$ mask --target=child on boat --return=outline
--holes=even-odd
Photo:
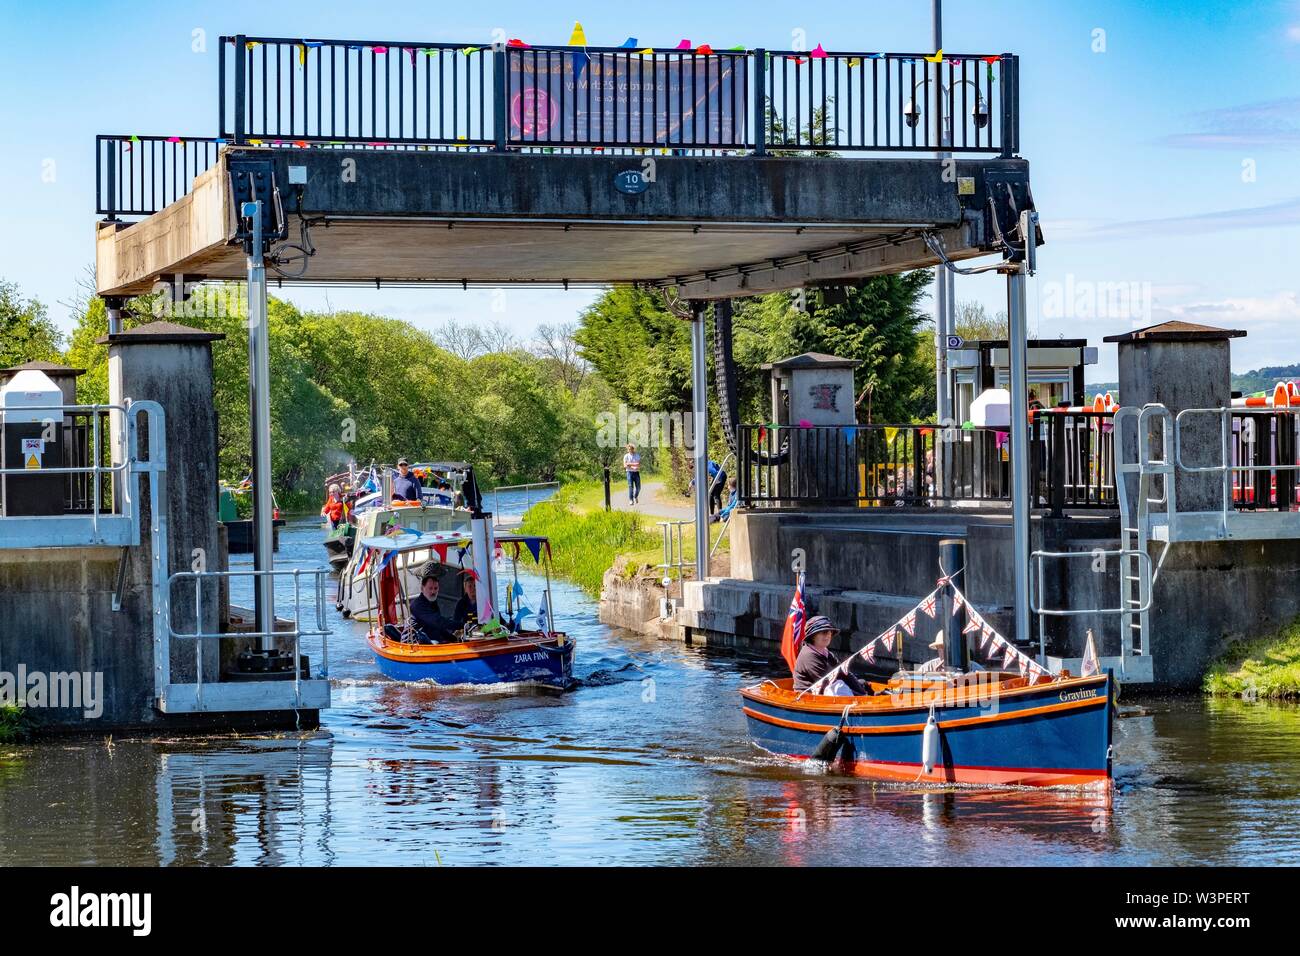
[[[803,644],[795,663],[793,688],[796,692],[805,691],[842,662],[828,647],[840,631],[826,616],[818,615],[810,618],[806,624]],[[870,690],[846,668],[826,692],[830,695],[841,696],[864,696],[870,694]]]

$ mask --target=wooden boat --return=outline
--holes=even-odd
[[[454,533],[403,534],[361,540],[360,546],[378,566],[367,580],[373,620],[366,637],[380,672],[391,679],[403,681],[431,681],[441,685],[486,684],[527,684],[563,688],[571,686],[575,643],[565,634],[551,629],[549,569],[545,595],[535,630],[520,627],[528,617],[511,601],[518,588],[510,589],[502,615],[495,614],[495,577],[492,560],[465,561],[475,554],[494,554],[514,544],[516,569],[520,545],[526,546],[540,560],[544,552],[549,562],[549,542],[539,537],[511,535],[493,538],[489,518],[476,520],[474,534]],[[422,645],[409,640],[408,607],[411,580],[418,586],[418,569],[432,552],[452,576],[471,569],[478,583],[478,616],[490,624],[467,626],[458,642]],[[447,615],[455,599],[439,594],[440,609]]]
[[[870,683],[873,696],[849,697],[793,692],[791,679],[764,682],[741,690],[751,741],[776,756],[810,759],[832,731],[839,729],[837,755],[824,746],[818,756],[836,758],[845,772],[878,780],[911,783],[1011,786],[1109,787],[1112,779],[1111,756],[1113,705],[1111,672],[1085,677],[1057,675],[1031,680],[1010,672],[977,671],[958,674],[903,673],[884,683]],[[926,733],[932,718],[935,729],[929,732],[937,746],[930,769],[925,768]]]

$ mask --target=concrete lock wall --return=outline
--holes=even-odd
[[[140,546],[127,548],[127,570],[120,611],[112,610],[120,553],[117,548],[48,548],[0,550],[0,671],[14,672],[21,663],[28,672],[102,674],[102,715],[88,716],[80,709],[34,709],[29,712],[38,728],[103,732],[160,725],[166,718],[154,709],[153,605],[151,583],[150,513],[147,478],[137,478],[136,500],[142,503]],[[115,403],[124,398],[159,401],[165,412],[167,449],[168,570],[190,570],[199,548],[209,570],[218,569],[216,431],[210,335],[174,326],[169,334],[145,332],[156,324],[110,338],[110,393]],[[172,641],[171,681],[193,682],[196,671],[194,641]],[[173,593],[173,622],[178,629],[195,630],[192,584]],[[218,594],[214,585],[204,596],[203,630],[215,631],[218,625]],[[204,677],[217,678],[218,648],[211,640],[204,647]],[[148,451],[141,418],[141,453]]]

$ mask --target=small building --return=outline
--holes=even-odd
[[[1086,404],[1084,366],[1097,364],[1097,348],[1088,346],[1086,339],[1062,339],[1052,340],[1030,339],[1028,343],[1027,363],[1029,388],[1036,393],[1035,397],[1046,407],[1064,405],[1079,406]],[[976,340],[964,343],[962,348],[948,350],[948,367],[953,398],[953,418],[958,424],[968,421],[971,404],[981,393],[990,388],[1010,388],[1009,353],[1007,339],[994,340]]]

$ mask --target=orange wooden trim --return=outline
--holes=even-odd
[[[1001,721],[1070,710],[1107,703],[1104,696],[1056,703],[995,714],[937,721],[940,730],[993,723]],[[833,725],[806,723],[773,716],[744,706],[744,713],[761,721],[792,729],[827,732]],[[866,726],[846,725],[843,732],[851,734],[917,733],[923,731],[926,723],[880,726]]]
[[[1087,677],[1075,677],[1029,685],[1025,678],[1016,677],[1009,681],[974,684],[959,688],[947,688],[937,685],[932,689],[918,688],[909,691],[912,695],[934,698],[920,703],[896,706],[891,695],[880,695],[865,697],[831,697],[805,694],[801,699],[791,688],[792,680],[788,678],[772,682],[777,686],[774,692],[763,683],[754,688],[743,688],[739,691],[745,699],[817,714],[841,714],[846,703],[852,702],[850,713],[856,714],[880,712],[897,713],[909,711],[928,711],[932,703],[942,706],[962,706],[968,699],[984,697],[996,692],[998,699],[1048,691],[1084,688],[1105,683],[1106,674]],[[1012,681],[1016,682],[1016,686],[1003,686]]]
[[[553,631],[551,637],[545,638],[538,632],[538,639],[519,640],[503,639],[435,645],[416,645],[398,644],[386,638],[377,638],[373,633],[367,636],[367,642],[374,652],[392,661],[403,663],[448,663],[491,656],[501,653],[523,653],[562,638],[568,643],[567,635]]]

